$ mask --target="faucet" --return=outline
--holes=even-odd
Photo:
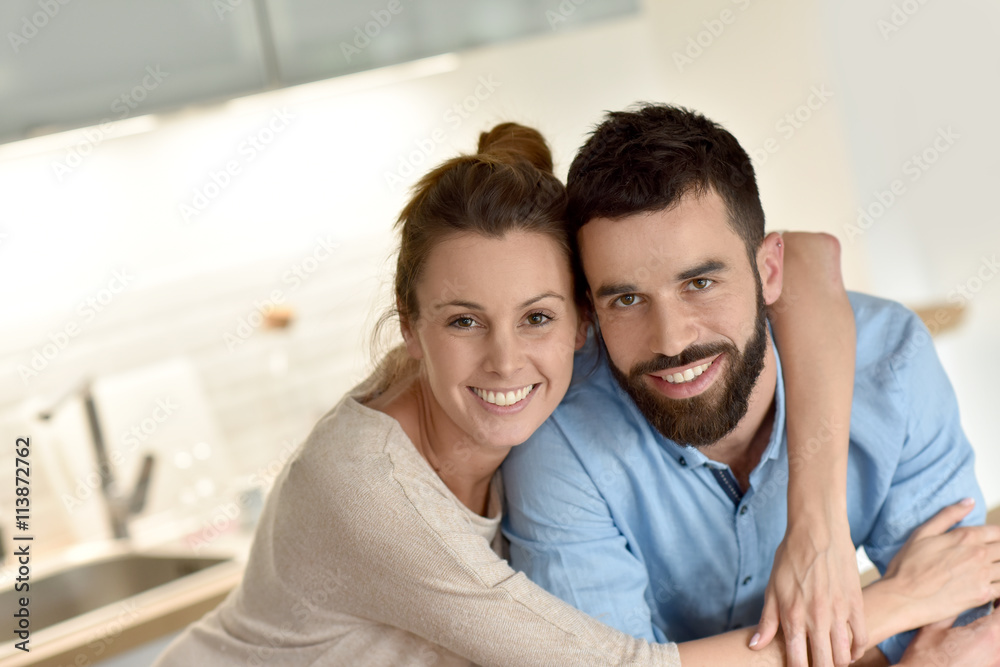
[[[91,441],[100,473],[102,495],[105,501],[113,534],[116,539],[129,537],[128,521],[131,516],[138,514],[144,509],[155,460],[152,454],[147,453],[144,457],[137,481],[131,494],[123,494],[119,492],[108,455],[95,400],[91,388],[91,380],[84,380],[79,386],[72,389],[57,401],[46,411],[39,413],[38,418],[44,421],[50,420],[59,406],[68,398],[79,395],[83,402],[89,428]]]

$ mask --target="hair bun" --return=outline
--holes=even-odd
[[[508,122],[497,125],[489,131],[480,134],[478,146],[478,153],[503,158],[508,158],[525,160],[541,171],[552,174],[553,170],[553,165],[551,152],[545,140],[537,130],[516,123]]]

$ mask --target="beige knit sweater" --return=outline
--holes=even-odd
[[[490,544],[499,545],[499,479],[495,479],[489,519],[479,516],[462,505],[422,457],[394,419],[346,397],[322,419],[276,481],[259,524],[243,581],[217,609],[179,635],[156,664],[160,667],[252,665],[453,666],[476,664],[501,666],[680,665],[676,644],[651,645],[611,629],[555,598],[512,569]]]

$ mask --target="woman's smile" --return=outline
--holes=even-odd
[[[535,383],[516,389],[487,389],[471,386],[467,387],[483,408],[494,414],[505,415],[513,414],[521,411],[528,405],[535,394],[535,389],[542,383]]]

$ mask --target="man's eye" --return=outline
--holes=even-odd
[[[714,281],[710,279],[700,278],[702,279],[696,279],[691,281],[690,285],[694,291],[698,291],[703,290],[710,286]]]
[[[627,294],[617,298],[615,301],[615,304],[626,307],[631,306],[639,302],[639,296],[632,294]]]

